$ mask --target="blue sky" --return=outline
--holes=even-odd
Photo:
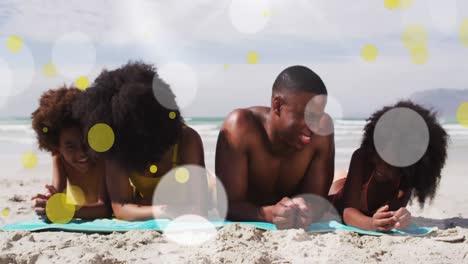
[[[75,78],[59,72],[53,79],[42,75],[42,66],[53,60],[54,46],[62,36],[78,32],[86,36],[91,46],[95,58],[90,65],[76,65],[83,53],[79,53],[82,43],[67,47],[70,52],[61,58],[68,67],[89,70],[82,73],[92,79],[104,68],[114,68],[130,60],[140,59],[160,66],[174,62],[189,65],[197,80],[195,95],[182,112],[187,116],[223,116],[233,109],[253,105],[265,105],[269,103],[271,86],[276,75],[287,66],[301,64],[308,66],[321,76],[345,117],[365,116],[382,105],[392,103],[417,91],[440,88],[468,89],[468,50],[459,39],[458,30],[463,20],[468,18],[468,2],[460,0],[417,0],[407,9],[386,9],[383,0],[332,1],[328,0],[245,0],[113,1],[22,1],[4,0],[0,5],[0,40],[3,44],[10,35],[18,35],[24,40],[24,48],[17,54],[11,54],[4,45],[0,47],[0,61],[7,64],[8,70],[0,73],[11,72],[12,84],[0,93],[0,116],[27,116],[33,111],[42,92],[65,83],[72,83]],[[421,24],[429,33],[429,60],[423,65],[414,65],[401,40],[402,33],[410,24]],[[374,44],[380,53],[374,62],[365,62],[360,55],[362,47],[369,43]],[[256,65],[247,64],[246,54],[253,50],[260,56]],[[230,64],[229,70],[224,69],[224,64]]]

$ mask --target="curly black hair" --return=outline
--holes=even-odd
[[[74,87],[69,87],[63,86],[56,89],[51,89],[43,93],[39,101],[39,107],[31,115],[33,129],[36,133],[39,149],[51,152],[53,155],[57,151],[60,133],[62,129],[75,126],[80,127],[79,120],[72,116],[72,104],[83,94],[80,90]]]
[[[365,125],[363,138],[361,144],[361,148],[366,150],[371,155],[378,155],[373,138],[375,128],[378,121],[386,112],[392,109],[402,107],[408,108],[419,114],[424,120],[427,125],[429,132],[429,142],[428,147],[421,159],[414,164],[403,168],[399,168],[403,176],[407,186],[413,190],[412,197],[416,197],[421,208],[427,198],[433,199],[437,188],[441,178],[441,172],[447,157],[447,145],[449,137],[445,130],[438,122],[436,117],[437,113],[431,109],[427,109],[409,100],[397,102],[394,106],[386,106],[372,114],[367,120],[367,124]]]
[[[164,100],[169,100],[170,104],[176,106],[175,97],[170,88],[158,75],[154,66],[140,62],[130,62],[113,71],[103,70],[90,87],[84,93],[80,100],[76,101],[73,108],[74,117],[80,117],[84,131],[88,131],[94,125],[98,123],[105,123],[113,129],[115,136],[115,140],[111,149],[103,154],[105,158],[118,162],[124,168],[132,172],[142,172],[153,162],[160,160],[166,151],[177,142],[182,130],[183,120],[178,109],[167,109],[156,100],[156,93],[164,93]],[[100,154],[94,152],[95,156]]]

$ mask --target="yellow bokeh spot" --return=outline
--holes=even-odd
[[[43,133],[48,133],[48,127],[43,127],[42,129]]]
[[[412,50],[416,48],[419,48],[427,46],[428,40],[428,33],[425,28],[418,24],[414,24],[409,26],[404,30],[404,31],[402,35],[402,39],[404,47],[411,51]]]
[[[23,41],[20,37],[16,36],[10,36],[7,40],[7,49],[11,52],[16,53],[20,51],[22,49],[23,45]]]
[[[249,64],[256,64],[258,62],[259,58],[258,54],[255,52],[249,52],[247,55],[247,60]]]
[[[394,9],[399,7],[400,3],[400,1],[398,0],[384,0],[384,4],[386,8],[390,9]]]
[[[84,205],[86,201],[85,195],[82,189],[79,187],[75,185],[68,185],[66,190],[66,194],[67,198],[66,202],[69,204],[75,205],[79,206],[79,207]]]
[[[2,214],[5,218],[6,217],[9,215],[9,210],[6,208],[2,210]]]
[[[361,54],[364,60],[370,62],[375,60],[378,54],[378,50],[376,46],[371,44],[368,44],[364,46],[361,51]]]
[[[468,102],[463,102],[465,103],[460,104],[457,110],[456,116],[458,123],[465,127],[468,127]]]
[[[465,47],[468,47],[468,18],[465,18],[461,24],[458,32],[461,41]]]
[[[86,90],[84,89],[88,88],[89,84],[89,79],[85,76],[81,76],[78,78],[77,79],[75,83],[77,88],[81,90]]]
[[[156,173],[158,169],[156,165],[151,165],[150,168],[150,172],[154,174]]]
[[[104,123],[98,123],[91,127],[91,128],[88,132],[88,143],[89,145],[94,151],[99,152],[105,152],[107,151],[113,146],[115,138],[114,132],[110,126]]]
[[[263,14],[264,17],[269,17],[270,15],[271,14],[267,11],[263,12]]]
[[[52,63],[48,63],[43,66],[43,72],[45,76],[49,77],[53,77],[57,74],[57,70],[54,64]]]
[[[425,64],[427,61],[429,57],[429,53],[427,48],[425,47],[418,47],[411,50],[411,57],[412,61],[416,64]]]
[[[169,118],[171,119],[175,119],[176,117],[176,113],[172,111],[169,113]]]
[[[188,169],[181,167],[183,168],[180,168],[176,169],[175,176],[176,181],[182,184],[187,182],[188,181],[190,176],[189,173]]]
[[[57,193],[48,199],[46,206],[46,213],[47,217],[52,223],[59,224],[65,224],[69,222],[73,217],[75,213],[75,205],[68,203],[68,199],[66,194],[62,193]]]
[[[227,70],[231,67],[230,66],[229,64],[224,64],[224,69]]]
[[[22,163],[25,169],[30,169],[34,168],[37,164],[38,163],[38,159],[37,155],[33,152],[27,152],[23,154],[22,159]]]
[[[399,0],[398,3],[399,1],[398,7],[404,9],[410,8],[413,4],[414,0]]]

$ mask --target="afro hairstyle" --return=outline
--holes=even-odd
[[[167,150],[178,141],[182,131],[183,121],[177,108],[169,109],[163,106],[158,100],[158,94],[164,94],[164,100],[169,100],[171,105],[177,106],[174,95],[169,86],[158,75],[154,66],[140,62],[130,62],[114,70],[103,70],[90,87],[84,93],[80,100],[76,101],[73,108],[73,115],[80,118],[84,131],[88,131],[94,125],[98,123],[105,123],[113,129],[115,140],[111,149],[103,153],[93,153],[97,155],[103,155],[105,159],[113,160],[130,172],[142,172],[152,163],[159,161]]]
[[[32,128],[36,133],[39,149],[48,151],[54,154],[58,148],[60,133],[63,128],[67,128],[75,126],[80,127],[79,120],[72,115],[72,106],[74,102],[78,100],[82,93],[80,90],[74,87],[68,87],[64,86],[57,89],[51,89],[43,93],[39,101],[39,107],[31,114],[32,122]]]
[[[367,120],[367,124],[365,125],[363,138],[361,144],[361,148],[365,150],[372,155],[378,155],[374,142],[373,137],[376,125],[379,119],[389,110],[402,107],[411,109],[420,115],[427,125],[429,133],[429,143],[426,151],[419,161],[414,164],[407,167],[399,168],[405,179],[406,185],[413,190],[412,196],[416,198],[422,208],[427,198],[433,199],[437,188],[441,178],[441,172],[447,157],[447,147],[449,136],[437,120],[435,112],[411,101],[407,100],[398,102],[392,106],[386,106],[372,114]]]

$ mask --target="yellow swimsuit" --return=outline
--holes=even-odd
[[[149,197],[153,197],[153,193],[161,178],[162,177],[149,177],[141,176],[137,174],[132,174],[129,179],[131,184],[134,189],[134,193],[135,197],[139,196],[143,198]],[[173,150],[172,164],[172,168],[175,168],[178,164],[178,144],[175,144]]]

